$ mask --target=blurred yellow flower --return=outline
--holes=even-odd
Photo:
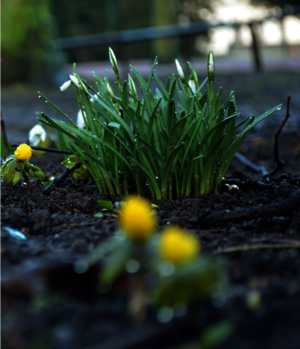
[[[16,150],[14,153],[17,160],[23,161],[27,161],[31,158],[32,154],[32,150],[31,147],[26,144],[21,144]]]
[[[149,201],[143,198],[139,197],[132,196],[127,198],[125,206],[121,210],[119,217],[119,223],[121,227],[129,238],[140,241],[146,240],[148,238],[152,235],[156,228],[157,223],[156,214],[152,209]]]
[[[174,226],[167,228],[162,232],[159,245],[159,251],[162,258],[171,262],[176,265],[189,261],[196,257],[200,249],[200,244],[197,238],[178,227]]]

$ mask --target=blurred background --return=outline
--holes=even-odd
[[[8,136],[12,142],[24,142],[24,136],[36,122],[35,111],[43,111],[56,118],[56,114],[51,108],[37,98],[37,89],[43,92],[75,120],[78,110],[76,97],[72,91],[60,92],[59,87],[72,71],[72,63],[77,62],[77,72],[81,77],[93,81],[91,70],[104,77],[106,68],[112,83],[113,73],[108,58],[108,48],[112,47],[117,57],[122,79],[126,79],[129,71],[129,63],[134,65],[141,74],[146,77],[150,71],[154,56],[158,56],[157,74],[163,78],[175,72],[174,59],[178,58],[187,71],[187,59],[193,63],[201,78],[206,78],[206,63],[208,50],[213,49],[216,59],[216,86],[223,85],[228,93],[232,90],[236,90],[236,100],[242,114],[253,113],[257,115],[286,100],[288,95],[293,96],[291,105],[299,117],[300,65],[300,6],[297,0],[271,0],[267,2],[252,0],[150,0],[146,1],[126,0],[2,0],[2,50],[1,54],[2,86],[2,115],[6,123]],[[292,127],[299,125],[298,117]]]
[[[150,64],[157,54],[160,63],[173,63],[175,58],[197,62],[205,61],[210,48],[216,55],[222,57],[222,61],[244,63],[244,68],[248,69],[247,63],[251,63],[254,70],[262,70],[265,66],[270,67],[266,62],[276,62],[278,66],[286,68],[296,65],[299,69],[300,51],[300,6],[298,0],[270,0],[266,2],[251,0],[152,0],[146,1],[124,0],[25,0],[2,0],[2,84],[6,85],[17,82],[26,82],[42,84],[63,82],[64,78],[63,73],[65,69],[69,70],[68,64],[77,63],[79,69],[92,66],[101,69],[99,62],[108,61],[108,47],[111,46],[120,62],[137,61],[142,65]]]

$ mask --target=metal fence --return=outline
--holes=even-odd
[[[283,9],[280,16],[268,16],[261,20],[241,23],[220,23],[213,25],[207,22],[195,22],[184,26],[180,25],[171,25],[159,27],[153,27],[115,32],[111,32],[75,37],[61,39],[57,42],[63,50],[65,50],[102,45],[111,45],[116,44],[124,48],[119,50],[122,53],[118,55],[121,60],[127,60],[125,46],[127,43],[147,40],[153,40],[158,38],[177,37],[182,37],[187,38],[198,35],[207,33],[209,31],[220,27],[238,28],[245,25],[248,25],[250,29],[252,38],[252,43],[251,47],[253,55],[253,60],[256,71],[261,71],[262,67],[262,61],[259,46],[259,38],[256,29],[256,27],[265,21],[272,19],[282,20],[285,17],[289,15],[296,15],[300,13],[300,6],[296,6],[287,9]],[[186,45],[186,56],[190,55],[188,45]]]

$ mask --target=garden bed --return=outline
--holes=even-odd
[[[96,201],[111,199],[99,194],[92,180],[76,181],[70,176],[62,185],[45,194],[43,185],[38,181],[26,186],[2,183],[2,225],[21,231],[27,238],[24,242],[2,234],[2,341],[6,348],[19,348],[40,347],[61,348],[180,348],[195,341],[208,326],[225,319],[234,324],[234,332],[221,348],[279,348],[283,346],[298,348],[300,344],[299,324],[300,300],[300,213],[299,206],[271,214],[249,215],[229,221],[223,220],[206,221],[209,215],[216,212],[233,212],[254,207],[264,207],[300,196],[300,162],[294,159],[300,155],[296,151],[293,159],[289,158],[284,146],[281,153],[289,166],[296,167],[299,174],[289,174],[282,171],[268,181],[261,179],[259,175],[248,172],[236,159],[231,168],[232,180],[227,183],[236,182],[240,189],[229,190],[223,185],[221,194],[183,197],[178,200],[166,200],[152,201],[161,208],[157,211],[160,227],[170,224],[176,224],[194,232],[202,242],[202,255],[213,255],[225,264],[229,274],[230,288],[222,301],[204,303],[196,318],[192,319],[187,315],[163,325],[157,321],[155,311],[150,306],[146,322],[136,327],[126,312],[126,297],[120,284],[114,292],[103,295],[96,290],[98,274],[101,266],[97,264],[82,275],[74,272],[74,265],[117,229],[116,218],[110,216],[94,217],[101,210]],[[40,165],[47,175],[57,175],[64,169],[55,155],[32,162]],[[264,149],[257,161],[263,163],[264,152],[272,153],[271,141]],[[281,137],[281,144],[285,144],[292,134],[285,132]],[[293,131],[294,148],[299,144],[299,134]],[[244,172],[232,172],[237,167]],[[114,198],[112,202],[118,202],[122,198]]]
[[[94,180],[75,180],[71,175],[60,186],[43,193],[44,186],[39,180],[27,185],[2,182],[2,225],[21,233],[27,238],[20,241],[20,236],[12,237],[7,230],[2,229],[2,345],[7,349],[38,348],[72,349],[179,348],[198,348],[197,343],[211,325],[227,322],[233,329],[231,336],[217,347],[225,349],[300,348],[300,254],[300,142],[298,97],[299,93],[299,77],[293,73],[274,73],[266,75],[221,76],[217,84],[236,90],[238,109],[244,117],[253,112],[258,115],[278,103],[284,102],[282,110],[269,117],[251,131],[239,151],[248,159],[270,172],[276,165],[273,158],[274,137],[285,116],[286,96],[292,95],[290,117],[279,138],[279,157],[285,161],[285,166],[268,180],[262,178],[261,172],[254,172],[235,158],[229,169],[220,194],[182,197],[178,200],[155,200],[160,229],[173,223],[193,232],[201,242],[201,255],[214,257],[223,264],[228,273],[229,287],[219,298],[191,305],[185,315],[164,323],[159,322],[155,306],[148,306],[145,322],[137,325],[128,312],[128,288],[122,277],[110,291],[97,289],[99,274],[102,269],[101,260],[82,274],[79,264],[118,229],[116,218],[111,215],[94,216],[103,209],[97,204],[97,200],[109,200],[117,205],[124,197],[113,198],[100,194]],[[15,103],[17,97],[10,95],[4,102],[4,115],[10,141],[19,139],[21,133],[33,126],[29,115],[32,110],[44,110],[36,96],[32,99],[25,97],[23,103]],[[65,168],[60,164],[62,160],[58,155],[47,154],[43,157],[30,159],[33,164],[41,167],[47,177],[58,176]],[[27,103],[18,127],[11,127],[20,113],[18,106]],[[70,107],[70,100],[59,95],[60,102]],[[72,112],[66,111],[75,118],[77,110],[72,101]],[[235,184],[240,188],[229,191],[227,184]]]

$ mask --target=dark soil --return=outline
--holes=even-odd
[[[233,334],[217,348],[223,349],[300,348],[300,203],[300,142],[299,111],[294,109],[291,120],[280,136],[279,155],[286,163],[285,167],[268,180],[262,178],[261,174],[254,172],[235,159],[232,164],[220,194],[185,197],[175,200],[153,201],[161,208],[157,211],[160,227],[170,224],[176,224],[194,232],[202,242],[202,255],[213,255],[227,266],[230,284],[223,302],[206,301],[193,318],[189,312],[185,316],[163,324],[157,321],[155,308],[149,307],[146,321],[140,326],[135,325],[127,312],[127,295],[121,283],[116,291],[103,294],[97,288],[101,261],[83,274],[76,273],[76,262],[82,259],[109,236],[113,235],[117,227],[116,219],[108,216],[99,219],[93,216],[102,209],[97,205],[97,200],[112,200],[98,192],[93,180],[75,181],[71,176],[59,187],[46,194],[42,192],[44,186],[38,181],[28,185],[2,183],[2,225],[18,230],[26,236],[27,240],[18,240],[2,232],[1,258],[2,262],[2,348],[15,349],[40,348],[67,349],[176,348],[191,348],[190,344],[199,338],[208,326],[223,320],[229,320],[234,326]],[[284,107],[268,127],[256,129],[246,140],[240,151],[250,160],[271,170],[275,165],[273,158],[274,135],[285,115]],[[46,174],[58,176],[63,170],[60,157],[48,154],[44,158],[32,159],[32,163],[40,166]],[[237,213],[231,221],[225,215],[211,220],[211,213]],[[277,209],[269,212],[263,210],[276,203],[282,204]],[[226,183],[236,183],[240,189],[228,190]],[[250,307],[249,302],[255,296],[260,300],[255,307]],[[286,200],[295,200],[294,206],[285,208]],[[243,216],[238,217],[240,210],[245,210]],[[246,210],[250,208],[257,208],[257,212]],[[122,198],[113,198],[113,204]]]

